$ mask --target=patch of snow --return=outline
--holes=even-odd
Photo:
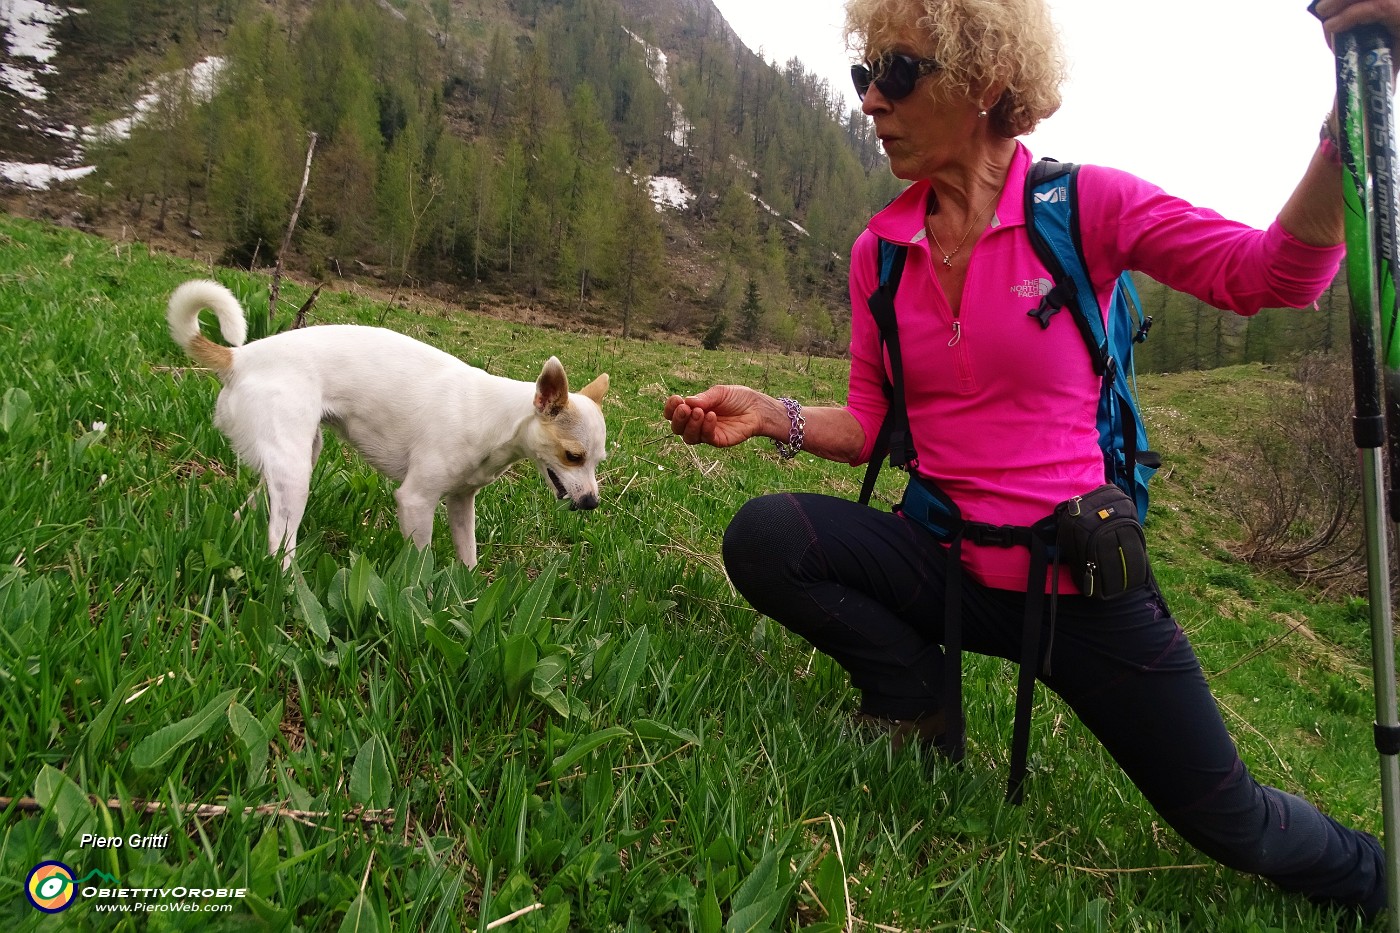
[[[58,51],[58,43],[53,37],[51,28],[71,12],[80,14],[81,10],[66,11],[38,0],[0,0],[0,28],[6,36],[6,49],[11,62],[0,66],[0,83],[18,95],[31,100],[45,100],[48,94],[40,80],[42,76],[54,73],[54,68],[48,63]]]
[[[672,95],[668,70],[668,58],[662,50],[650,45],[641,37],[622,26],[624,32],[636,42],[643,46],[646,64],[658,86],[666,93],[673,118],[671,140],[676,146],[685,146],[693,126],[684,116],[682,108]]]
[[[0,162],[0,177],[10,183],[37,190],[46,190],[56,182],[72,180],[83,177],[96,169],[93,165],[69,169],[65,169],[50,165],[29,163]]]
[[[731,154],[729,158],[732,164],[734,164],[740,171],[745,172],[752,178],[758,180],[758,173],[750,168],[745,160]]]
[[[40,101],[47,99],[47,91],[39,82],[38,78],[39,70],[26,68],[10,64],[0,64],[0,82],[16,94],[31,100]]]
[[[136,101],[131,115],[97,126],[83,129],[82,136],[87,142],[109,141],[127,138],[134,127],[142,123],[159,104],[164,94],[177,92],[181,75],[162,75],[148,85],[149,90]],[[212,96],[217,86],[218,79],[226,64],[226,60],[220,57],[210,57],[193,64],[189,73],[192,94],[197,102],[205,102]]]
[[[775,217],[782,217],[779,213],[755,194],[750,192],[749,195],[761,208],[769,214]]]
[[[55,70],[47,63],[59,50],[51,28],[69,15],[83,14],[83,10],[76,8],[65,10],[38,0],[0,0],[0,30],[5,34],[7,49],[11,62],[0,64],[0,84],[16,95],[34,101],[44,101],[49,96],[40,79]],[[82,129],[54,122],[34,108],[21,107],[20,111],[34,132],[77,143],[125,138],[134,126],[145,120],[159,103],[163,94],[173,92],[184,76],[166,76],[155,79],[135,105],[131,115],[101,126]],[[74,165],[83,159],[82,145],[75,145],[71,157],[62,159],[69,166],[0,161],[0,181],[42,191],[56,183],[84,177],[96,169],[92,166]],[[209,100],[226,65],[224,58],[212,57],[196,63],[189,72],[192,95],[199,101]]]
[[[38,0],[0,0],[0,24],[5,28],[7,49],[11,57],[29,58],[42,63],[50,61],[57,52],[58,45],[52,36],[52,26],[62,21],[69,12]]]
[[[787,223],[799,233],[806,236],[810,236],[810,233],[803,227],[794,221],[788,219]]]
[[[647,181],[650,196],[658,211],[667,208],[678,210],[685,210],[694,201],[694,195],[676,178],[664,176],[650,176]]]

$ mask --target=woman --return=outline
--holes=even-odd
[[[1062,502],[1103,484],[1103,461],[1093,426],[1099,387],[1083,339],[1066,314],[1043,330],[1026,314],[1038,300],[1014,286],[1050,277],[1030,247],[1021,204],[1030,153],[1016,140],[1057,109],[1063,68],[1044,0],[849,0],[846,29],[865,61],[852,72],[894,174],[912,184],[871,221],[853,248],[850,288],[853,311],[848,403],[840,407],[806,407],[740,386],[715,386],[691,398],[669,397],[664,414],[684,442],[727,447],[758,436],[774,439],[784,457],[797,451],[857,465],[869,459],[886,408],[884,355],[865,299],[876,289],[876,238],[909,246],[896,303],[905,370],[905,396],[920,476],[937,484],[972,521],[1029,526]],[[1300,798],[1256,783],[1240,760],[1189,643],[1151,580],[1115,601],[1088,599],[1061,575],[1051,664],[1039,677],[1072,707],[1167,821],[1203,852],[1236,869],[1264,875],[1285,889],[1373,915],[1385,906],[1384,854],[1373,836],[1340,825]],[[849,501],[811,493],[764,496],[743,505],[725,533],[725,569],[750,603],[837,660],[861,692],[862,718],[884,724],[897,742],[915,738],[937,746],[949,730],[942,697],[944,590],[950,553],[922,524]],[[1126,173],[1091,165],[1079,172],[1080,224],[1088,270],[1104,305],[1119,271],[1130,268],[1238,314],[1311,302],[1331,282],[1343,251],[1341,175],[1335,144],[1324,123],[1323,138],[1303,178],[1269,230],[1255,230],[1194,207]],[[982,547],[966,541],[961,558],[961,625],[966,649],[1017,660],[1030,554],[1026,548]],[[1321,0],[1314,9],[1329,35],[1367,21],[1400,35],[1400,0]]]

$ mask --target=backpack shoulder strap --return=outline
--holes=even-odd
[[[1050,292],[1043,296],[1040,306],[1029,314],[1038,319],[1043,329],[1049,327],[1050,317],[1068,305],[1088,347],[1096,374],[1104,376],[1113,364],[1101,309],[1081,253],[1078,221],[1077,164],[1043,159],[1032,164],[1027,175],[1024,210],[1029,238],[1035,251],[1052,275],[1054,282]]]
[[[867,504],[873,492],[875,481],[884,459],[888,453],[892,465],[903,468],[913,460],[913,450],[904,400],[902,363],[894,302],[909,247],[879,239],[877,256],[878,287],[868,298],[868,305],[877,326],[881,345],[889,352],[892,382],[885,385],[888,407],[869,460],[859,499],[860,503]]]
[[[1119,274],[1106,319],[1087,269],[1079,229],[1079,196],[1077,184],[1079,165],[1044,159],[1031,165],[1027,175],[1024,210],[1029,238],[1037,254],[1055,281],[1036,309],[1029,312],[1045,329],[1061,307],[1068,306],[1089,350],[1095,372],[1103,381],[1098,422],[1100,445],[1104,450],[1106,478],[1134,497],[1141,517],[1145,518],[1148,501],[1146,481],[1161,461],[1146,445],[1146,434],[1131,384],[1132,345],[1145,339],[1152,320],[1143,314],[1136,288],[1128,271]]]

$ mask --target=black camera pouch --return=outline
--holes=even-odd
[[[1069,568],[1082,595],[1103,599],[1112,599],[1145,584],[1150,579],[1145,539],[1133,500],[1116,485],[1106,484],[1088,493],[1065,501],[1055,507],[1060,562]]]

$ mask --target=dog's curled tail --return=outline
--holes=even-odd
[[[233,353],[230,348],[212,342],[202,334],[199,324],[199,312],[207,307],[213,311],[219,323],[222,335],[227,343],[236,348],[245,342],[247,331],[243,308],[234,294],[222,284],[208,280],[191,280],[179,286],[171,296],[167,309],[167,320],[172,338],[196,361],[220,375],[232,369]]]

